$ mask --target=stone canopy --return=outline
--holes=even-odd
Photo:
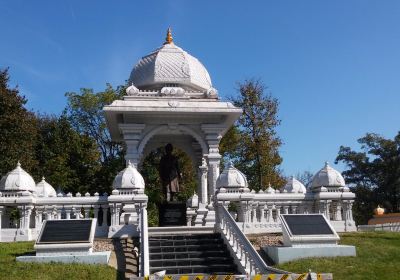
[[[242,109],[236,107],[230,102],[219,100],[217,90],[212,87],[211,80],[205,67],[195,58],[174,44],[169,33],[169,38],[162,47],[142,58],[132,70],[130,81],[132,85],[127,88],[126,93],[122,100],[116,100],[110,105],[104,107],[106,121],[113,141],[123,142],[127,151],[125,159],[136,166],[153,150],[169,143],[185,152],[192,160],[194,167],[198,169],[199,185],[198,193],[200,193],[201,203],[208,203],[211,195],[215,193],[221,155],[219,153],[219,143],[222,137],[242,113]]]

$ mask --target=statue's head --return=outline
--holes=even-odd
[[[167,154],[171,154],[173,150],[173,148],[172,144],[168,143],[165,147],[165,150]]]

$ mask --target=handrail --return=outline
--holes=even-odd
[[[228,240],[241,264],[249,275],[261,274],[276,273],[281,273],[285,274],[288,272],[274,268],[267,265],[254,248],[228,211],[222,204],[217,206],[218,211],[217,212],[218,218],[219,228]]]
[[[149,249],[148,230],[147,209],[147,205],[141,205],[140,216],[140,247],[141,245],[140,254],[140,276],[145,277],[149,276],[150,269],[149,262]]]

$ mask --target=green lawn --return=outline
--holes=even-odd
[[[293,272],[304,272],[310,269],[315,272],[332,272],[334,280],[357,279],[361,279],[365,280],[372,279],[391,279],[396,280],[400,279],[400,233],[378,232],[372,232],[368,233],[349,233],[341,235],[341,244],[356,245],[357,257],[313,258],[289,262],[279,265],[279,268]]]
[[[94,265],[72,264],[67,265],[55,263],[47,264],[26,263],[16,262],[15,257],[22,254],[33,251],[33,242],[15,242],[13,243],[0,243],[0,279],[21,279],[25,280],[36,279],[44,280],[51,279],[118,279],[117,272],[114,268],[104,265]]]
[[[316,272],[332,272],[335,280],[356,279],[400,279],[400,233],[391,233],[374,232],[370,233],[354,233],[341,235],[341,244],[355,245],[357,248],[357,257],[318,258],[295,261],[286,263],[278,267],[292,272],[302,273],[310,269]],[[33,251],[33,242],[20,242],[16,243],[0,243],[0,279],[38,279],[42,280],[51,279],[119,279],[116,270],[111,267],[103,265],[84,265],[76,264],[66,265],[53,263],[49,264],[20,263],[15,261],[15,257],[22,254]]]

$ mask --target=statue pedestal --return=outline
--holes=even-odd
[[[186,216],[186,203],[182,202],[168,202],[161,204],[159,208],[159,227],[178,226],[185,226],[187,225]]]

